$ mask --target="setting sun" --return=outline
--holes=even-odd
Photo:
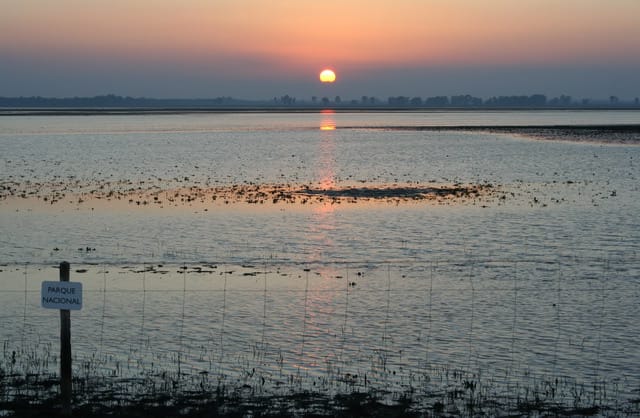
[[[336,76],[335,72],[329,69],[325,69],[320,73],[319,78],[322,83],[332,83],[336,80]]]

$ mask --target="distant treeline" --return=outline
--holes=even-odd
[[[81,97],[53,98],[36,96],[28,97],[0,97],[0,107],[41,107],[46,108],[105,107],[120,107],[124,108],[139,107],[211,107],[233,105],[241,105],[247,102],[229,97],[220,97],[209,99],[158,99],[141,97],[137,98],[126,96],[121,96],[109,94],[91,97]]]
[[[30,97],[0,97],[0,107],[11,108],[196,108],[287,107],[304,108],[308,107],[365,108],[520,108],[569,107],[640,107],[639,99],[624,101],[613,95],[604,100],[580,99],[578,100],[566,95],[550,98],[542,94],[505,96],[497,96],[484,99],[468,95],[438,96],[422,98],[423,97],[396,96],[388,97],[386,100],[371,96],[363,96],[358,99],[342,99],[339,95],[333,98],[313,96],[310,101],[285,95],[268,100],[243,100],[225,96],[208,99],[159,99],[139,97],[137,98],[110,94],[91,97],[52,98],[36,96]]]
[[[507,108],[522,107],[532,108],[551,107],[574,107],[607,106],[615,107],[626,106],[624,107],[640,105],[638,97],[631,101],[625,102],[620,100],[615,96],[610,96],[608,100],[601,100],[583,99],[577,100],[568,95],[563,95],[549,99],[545,95],[539,94],[530,95],[496,96],[485,99],[468,95],[440,96],[430,97],[423,99],[420,97],[409,97],[405,96],[389,97],[387,100],[387,105],[395,107],[437,107],[441,108],[446,107],[481,107],[498,108],[503,107]]]

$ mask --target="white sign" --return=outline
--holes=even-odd
[[[66,310],[80,310],[82,307],[82,282],[47,281],[42,282],[41,295],[41,306],[44,308]]]

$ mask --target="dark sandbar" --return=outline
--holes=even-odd
[[[400,131],[464,132],[478,132],[520,135],[536,139],[557,140],[563,140],[579,142],[593,142],[617,144],[640,144],[640,124],[623,124],[619,125],[556,125],[546,126],[522,125],[506,126],[502,125],[486,126],[463,126],[459,125],[443,126],[382,126],[374,127],[358,126],[342,127],[339,129],[366,129]]]

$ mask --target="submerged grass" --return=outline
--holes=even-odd
[[[506,393],[499,382],[466,371],[440,367],[426,368],[423,374],[410,376],[403,390],[393,391],[371,386],[366,376],[344,376],[334,371],[322,379],[302,382],[306,377],[293,375],[275,387],[269,387],[267,379],[257,373],[232,379],[226,375],[206,372],[188,373],[177,369],[165,370],[158,368],[147,370],[138,377],[122,377],[115,373],[101,373],[99,364],[83,364],[84,371],[74,377],[73,416],[102,417],[124,416],[131,417],[166,416],[193,417],[214,416],[225,417],[246,416],[263,417],[274,416],[291,417],[306,416],[367,417],[458,416],[478,417],[485,416],[525,416],[529,417],[564,416],[636,416],[640,414],[640,399],[621,402],[616,400],[616,386],[610,387],[605,383],[588,387],[568,378],[531,379],[527,385],[519,384]],[[62,416],[57,376],[41,366],[50,358],[41,358],[33,352],[4,351],[0,364],[0,416],[41,417]]]
[[[399,362],[394,360],[394,325],[390,320],[392,281],[389,267],[382,276],[380,288],[386,298],[380,298],[380,343],[358,354],[360,363],[352,364],[344,350],[346,325],[356,320],[350,314],[358,287],[352,288],[363,273],[334,276],[342,280],[339,292],[345,291],[344,312],[333,339],[344,342],[335,346],[336,355],[319,359],[312,372],[301,366],[313,341],[309,316],[309,268],[297,276],[304,284],[304,306],[300,307],[301,346],[277,344],[268,331],[269,322],[276,322],[268,314],[272,303],[268,292],[266,268],[258,283],[262,329],[253,341],[243,340],[249,351],[225,344],[226,335],[233,332],[227,309],[227,272],[220,273],[224,279],[220,325],[220,344],[214,331],[208,340],[194,343],[187,332],[184,336],[186,277],[191,272],[213,271],[214,267],[188,269],[185,264],[178,269],[183,281],[175,299],[179,310],[175,322],[179,335],[177,349],[154,349],[145,332],[146,274],[154,270],[150,265],[142,268],[142,311],[139,339],[125,346],[102,350],[106,299],[106,273],[103,277],[103,307],[99,343],[74,359],[73,416],[105,417],[110,416],[223,416],[375,416],[527,416],[640,416],[640,388],[634,379],[607,380],[597,371],[580,381],[555,368],[546,376],[511,366],[494,370],[474,366],[471,358],[475,333],[480,332],[476,299],[481,281],[472,280],[479,264],[456,264],[455,268],[467,275],[471,286],[471,310],[468,333],[462,333],[458,343],[470,346],[461,369],[439,363],[428,355],[430,340],[443,334],[431,333],[433,268],[419,300],[425,303],[426,352]],[[0,354],[0,416],[48,417],[61,415],[58,378],[57,343],[44,342],[37,333],[37,338],[14,338],[2,343]],[[522,314],[518,303],[524,291],[513,278],[514,300],[511,351],[513,359],[516,319]],[[597,303],[604,306],[604,293],[599,293]],[[246,265],[246,271],[257,271],[254,266]],[[452,361],[449,356],[438,361]]]

